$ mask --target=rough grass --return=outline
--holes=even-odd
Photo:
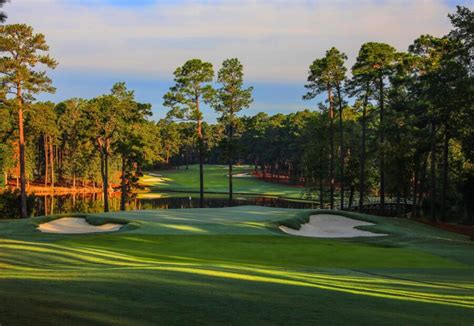
[[[465,237],[407,220],[386,218],[343,212],[342,215],[377,223],[365,228],[373,232],[390,233],[386,238],[318,239],[289,236],[278,231],[276,227],[281,221],[297,227],[308,219],[312,211],[247,206],[221,209],[197,209],[124,212],[86,216],[90,223],[127,222],[124,230],[116,233],[79,235],[43,234],[35,230],[37,224],[60,216],[0,222],[0,321],[4,325],[53,324],[108,324],[129,325],[190,324],[300,325],[304,324],[357,325],[379,324],[390,325],[470,325],[474,319],[474,277],[473,244]]]
[[[141,179],[141,183],[149,187],[153,190],[168,191],[199,192],[199,165],[190,165],[188,171],[184,168],[177,170],[172,170],[156,171],[146,175]],[[302,188],[275,183],[265,182],[254,177],[248,177],[242,178],[234,177],[233,180],[234,193],[239,194],[245,194],[266,195],[293,198],[302,198]],[[227,166],[221,165],[205,165],[204,170],[204,191],[210,193],[228,193],[228,173]],[[250,172],[253,170],[248,166],[234,166],[234,174]],[[162,175],[158,178],[156,174]]]

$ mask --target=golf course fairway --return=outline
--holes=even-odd
[[[295,228],[308,221],[312,214],[331,212],[246,206],[228,208],[138,211],[90,215],[72,214],[68,217],[85,217],[92,226],[110,223],[124,224],[119,231],[89,234],[60,234],[40,233],[38,225],[65,216],[52,216],[0,221],[0,325],[7,325],[97,325],[105,324],[124,325],[210,325],[214,324],[243,325],[472,325],[474,318],[474,243],[464,236],[432,228],[407,219],[387,218],[343,212],[337,214],[375,224],[360,229],[388,236],[334,239],[312,238],[287,235],[278,229],[279,225]]]
[[[298,199],[303,198],[304,192],[304,188],[277,183],[265,182],[251,175],[254,169],[249,166],[234,166],[233,182],[235,194],[246,194],[275,196]],[[193,192],[199,192],[199,165],[189,165],[188,170],[183,167],[178,170],[161,170],[155,173],[149,172],[139,181],[152,191],[159,191],[163,192],[170,191]],[[204,191],[208,193],[228,193],[228,167],[224,165],[205,165],[204,170],[205,178]],[[245,177],[240,176],[245,174]]]

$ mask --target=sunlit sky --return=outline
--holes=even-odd
[[[174,69],[190,58],[198,58],[212,62],[216,70],[225,58],[238,57],[244,65],[246,83],[255,87],[254,102],[243,114],[253,115],[262,110],[270,114],[292,112],[306,108],[315,108],[318,101],[306,102],[301,99],[309,65],[315,58],[323,56],[328,47],[335,46],[348,55],[348,68],[352,65],[361,44],[368,41],[387,42],[401,50],[406,50],[409,44],[420,34],[446,35],[451,29],[447,13],[455,11],[455,5],[473,5],[470,1],[432,0],[415,0],[291,1],[188,1],[128,0],[12,0],[3,7],[9,16],[7,23],[25,23],[33,26],[36,32],[44,33],[50,46],[50,54],[59,61],[59,66],[50,74],[57,89],[56,94],[39,96],[41,100],[59,101],[72,97],[90,98],[109,91],[115,81],[125,81],[130,89],[135,89],[137,101],[152,103],[155,120],[163,117],[168,109],[162,106],[162,96],[172,84]],[[204,108],[205,119],[212,122],[217,115],[209,108]]]

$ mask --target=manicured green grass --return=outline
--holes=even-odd
[[[280,223],[296,226],[309,218],[311,211],[244,206],[220,209],[159,210],[87,215],[88,221],[95,224],[110,222],[127,223],[120,232],[105,234],[73,235],[42,234],[35,229],[37,224],[56,217],[46,217],[0,222],[0,323],[7,325],[46,324],[94,324],[149,325],[163,324],[322,325],[471,325],[474,319],[474,244],[465,237],[406,220],[376,217],[343,212],[347,216],[378,223],[364,228],[374,232],[389,233],[388,237],[343,239],[320,239],[296,237],[283,234],[276,228]]]
[[[188,171],[183,167],[178,170],[170,170],[158,171],[147,174],[142,178],[141,182],[149,187],[153,190],[168,191],[199,192],[199,165],[190,165]],[[266,182],[253,177],[233,177],[233,193],[266,195],[295,198],[302,198],[304,192],[303,188],[274,183]],[[204,192],[223,193],[228,193],[228,170],[227,166],[221,165],[205,165],[204,170]],[[251,172],[252,168],[248,166],[234,166],[234,174]],[[157,174],[162,176],[160,181],[156,176]]]

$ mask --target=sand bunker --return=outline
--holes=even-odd
[[[362,237],[385,236],[387,234],[378,234],[366,231],[355,229],[355,227],[360,226],[374,225],[374,224],[344,217],[339,215],[320,214],[310,216],[309,223],[302,224],[300,229],[296,230],[283,226],[278,227],[284,232],[293,235],[310,237],[331,238],[341,238]]]
[[[45,233],[52,233],[75,234],[93,233],[102,232],[108,232],[115,231],[119,230],[122,226],[121,224],[117,224],[109,223],[98,226],[95,226],[88,223],[85,218],[65,217],[38,225],[38,230]]]
[[[237,174],[233,174],[231,175],[235,178],[243,178],[254,177],[251,174],[247,173],[235,173]],[[227,176],[229,176],[228,174]]]

